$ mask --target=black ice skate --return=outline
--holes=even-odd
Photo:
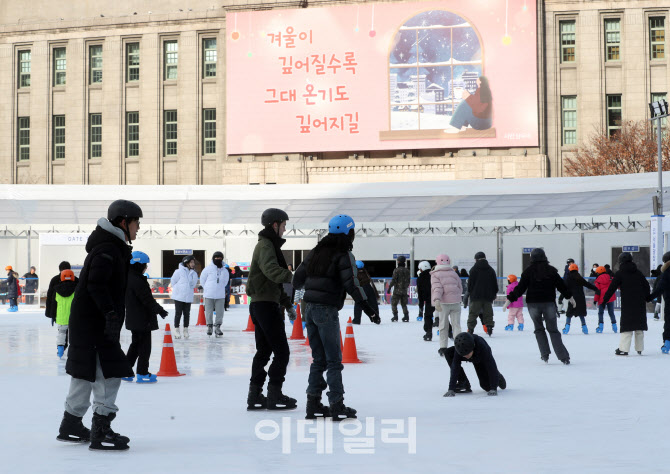
[[[432,333],[427,333],[423,336],[423,340],[426,341],[432,341]]]
[[[486,326],[486,332],[491,338],[493,331],[493,326]]]
[[[338,422],[347,419],[355,419],[358,417],[356,415],[357,411],[352,408],[344,406],[343,400],[339,401],[330,405],[330,409],[331,415],[333,422]]]
[[[402,320],[404,322],[409,322],[409,315],[408,317],[407,315],[403,317]]]
[[[83,425],[82,421],[82,417],[75,416],[65,411],[60,427],[58,437],[57,435],[57,440],[65,442],[80,443],[86,443],[90,441],[90,430]]]
[[[627,356],[628,354],[628,352],[621,351],[621,350],[617,348],[615,351],[615,355],[623,356]]]
[[[89,450],[104,450],[117,451],[128,450],[129,438],[114,432],[111,428],[111,422],[116,416],[114,412],[106,416],[94,413],[93,417]]]
[[[267,408],[267,401],[266,397],[262,394],[262,386],[251,384],[250,383],[247,401],[247,411],[262,410]]]
[[[267,410],[286,410],[295,409],[297,406],[297,400],[293,398],[287,396],[282,393],[281,388],[273,385],[268,385],[267,400]]]
[[[439,327],[439,316],[437,316],[434,318],[433,327]]]
[[[548,363],[549,357],[548,355],[543,355],[542,357],[541,355],[541,360],[546,363]]]
[[[222,326],[218,324],[215,327],[215,335],[217,338],[223,336],[223,333],[220,328]]]
[[[207,335],[210,336],[212,335],[213,331],[213,325],[209,324],[207,326]]]
[[[321,396],[311,395],[307,395],[306,415],[305,419],[315,419],[318,417],[331,417],[330,408],[326,406],[321,403]]]
[[[454,390],[455,393],[471,393],[472,391],[469,382],[461,382],[459,381],[456,385],[455,389]]]
[[[396,315],[394,315],[391,320],[393,322],[397,322],[398,320],[398,316]]]
[[[499,374],[498,387],[503,390],[506,389],[507,383],[506,385],[506,381],[502,374],[499,371]]]

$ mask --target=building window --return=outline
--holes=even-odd
[[[131,43],[127,45],[127,82],[139,81],[140,55],[139,43]]]
[[[93,84],[98,83],[102,83],[103,73],[102,69],[103,63],[103,59],[102,54],[103,50],[102,45],[94,45],[90,47],[90,83]]]
[[[90,114],[89,125],[89,136],[90,150],[89,154],[90,158],[101,158],[102,154],[102,121],[101,114]]]
[[[576,38],[576,21],[572,20],[573,21],[561,21],[560,24],[561,57],[561,63],[575,62]]]
[[[576,144],[577,140],[577,100],[576,96],[561,96],[562,114],[562,129],[563,145],[571,145]]]
[[[164,113],[164,156],[177,156],[177,110],[166,110]]]
[[[54,159],[65,159],[65,115],[54,115],[53,118],[53,155]]]
[[[30,117],[18,117],[18,157],[19,161],[29,160],[30,156]]]
[[[126,157],[139,157],[139,112],[127,112],[126,119],[127,128],[126,131]]]
[[[164,41],[164,61],[165,65],[164,78],[166,80],[177,80],[178,50],[178,42],[175,40],[171,41]]]
[[[53,51],[53,62],[54,74],[53,81],[54,85],[60,86],[66,84],[66,48],[63,47],[59,48],[55,48]]]
[[[620,61],[620,19],[606,19],[605,22],[606,57],[606,61]]]
[[[203,109],[203,147],[205,155],[216,154],[216,109]]]
[[[217,40],[214,38],[208,38],[203,40],[203,46],[204,64],[203,77],[216,77],[217,57]]]
[[[621,129],[622,113],[622,95],[607,95],[607,126],[608,136],[611,137]]]
[[[651,59],[664,59],[665,57],[664,51],[665,41],[664,17],[650,17],[650,47]]]
[[[30,50],[26,51],[19,51],[19,87],[22,88],[26,87],[30,87],[31,81],[31,51]]]

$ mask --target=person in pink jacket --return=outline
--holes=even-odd
[[[508,324],[505,328],[505,330],[513,331],[515,318],[518,322],[517,329],[522,332],[524,328],[523,307],[523,298],[521,297],[514,302],[504,306],[503,311],[509,308],[508,320]],[[518,286],[517,276],[512,274],[508,276],[508,285],[505,293],[508,295]]]
[[[439,254],[436,259],[436,265],[431,272],[431,300],[436,310],[439,314],[439,330],[440,348],[438,351],[442,356],[446,351],[448,344],[448,324],[451,322],[454,337],[461,333],[461,323],[460,325],[462,285],[460,277],[452,268],[449,256],[445,254]]]

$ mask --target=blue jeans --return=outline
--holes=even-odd
[[[603,318],[605,307],[607,307],[608,313],[612,324],[616,324],[616,318],[614,312],[614,301],[611,302],[599,305],[598,314],[598,318],[599,324],[603,322]]]
[[[570,325],[572,317],[570,316],[566,316],[566,325]],[[586,324],[585,317],[583,316],[579,316],[579,317],[583,326],[584,325]]]
[[[469,125],[476,130],[485,130],[491,128],[492,124],[492,118],[484,119],[475,117],[469,104],[464,99],[456,109],[450,121],[451,126],[459,129],[465,126]]]
[[[313,359],[310,369],[307,392],[308,395],[321,396],[322,391],[328,387],[330,390],[327,394],[328,400],[331,405],[343,399],[344,391],[342,380],[342,375],[343,366],[342,361],[340,323],[339,324],[338,309],[334,306],[305,302],[304,310],[305,322]],[[327,369],[327,383],[323,375]]]

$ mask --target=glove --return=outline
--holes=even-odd
[[[444,397],[455,397],[455,392],[452,390],[448,390],[444,395]]]
[[[164,309],[163,308],[159,314],[164,320],[168,315],[168,312]]]
[[[117,316],[115,312],[111,311],[104,316],[106,321],[104,331],[104,335],[106,339],[112,342],[119,342],[120,337],[121,323],[121,319]]]
[[[506,312],[507,309],[510,304],[510,302],[508,299],[504,304],[502,310],[504,312]]]
[[[442,305],[440,300],[435,300],[433,303],[433,305],[438,312],[441,312],[442,310]]]
[[[297,318],[297,314],[295,309],[292,305],[287,307],[286,306],[286,311],[289,315],[289,319],[292,320],[298,319]]]
[[[572,297],[569,299],[569,303],[571,304],[573,308],[576,308],[576,303],[574,297]]]
[[[487,393],[488,396],[496,396],[498,395],[497,390],[489,390]]]
[[[361,308],[366,315],[371,318],[374,316],[378,316],[378,314],[371,306],[366,299],[360,303],[361,307]]]
[[[442,357],[446,357],[447,348],[446,347],[442,347],[438,349],[438,354]]]

